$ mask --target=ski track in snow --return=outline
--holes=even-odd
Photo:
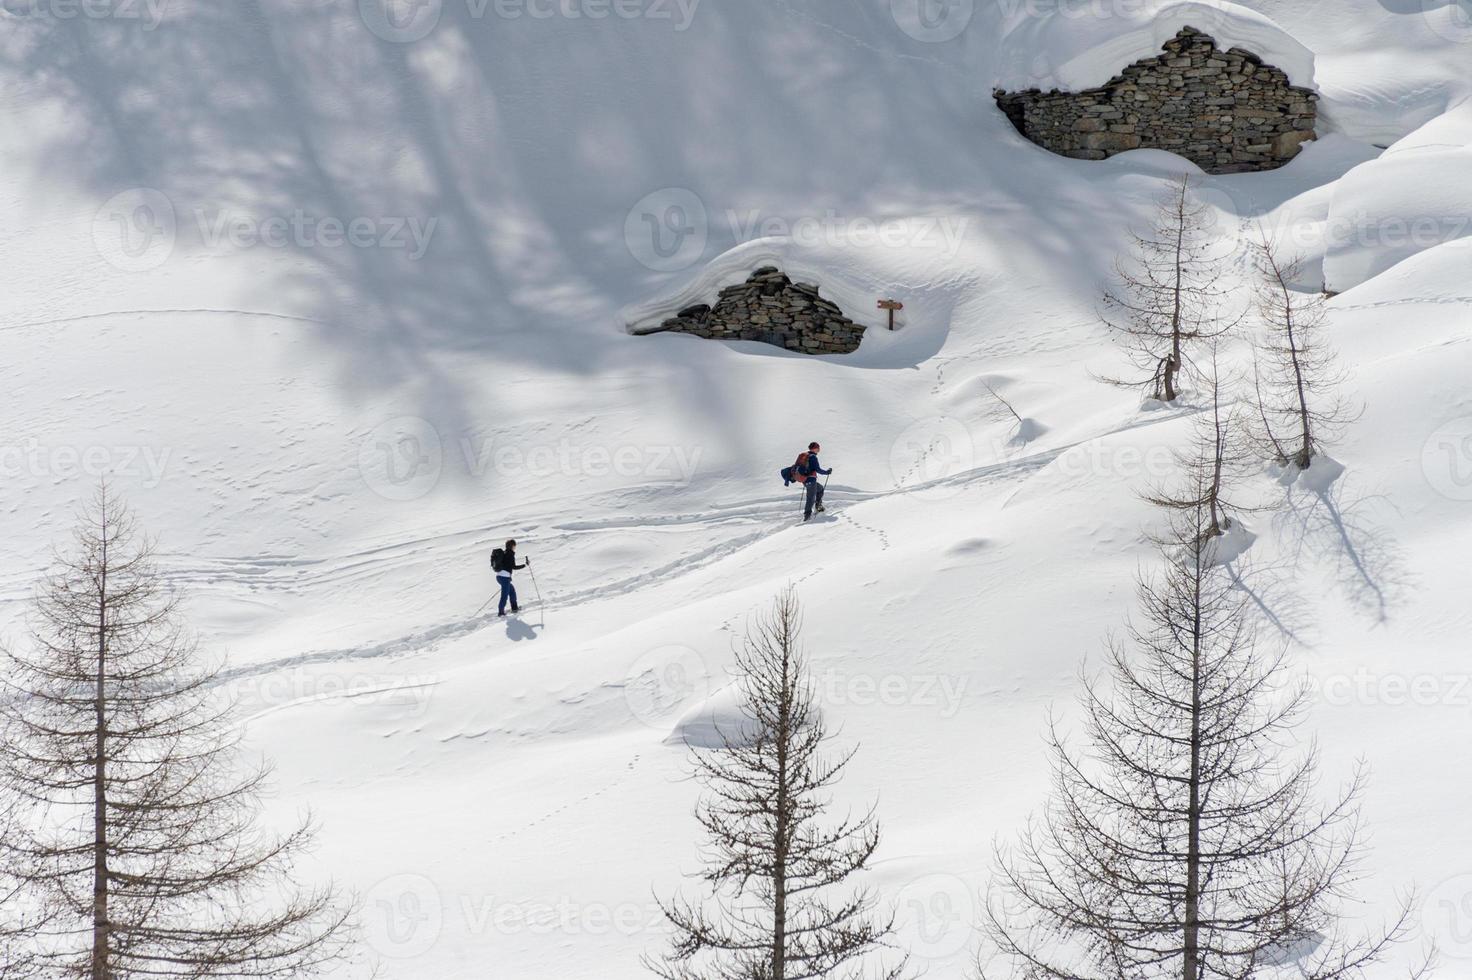
[[[223,315],[253,318],[261,318],[313,324],[321,324],[327,322],[316,318],[291,314],[233,309],[207,308],[175,308],[171,309],[144,309],[111,311],[0,325],[0,330],[19,330],[47,326],[62,326],[81,322],[140,316]]]
[[[734,556],[776,531],[789,529],[784,518],[794,510],[792,498],[786,496],[680,515],[556,523],[543,519],[526,519],[517,526],[546,525],[563,533],[543,537],[545,553],[555,553],[555,545],[579,534],[688,525],[716,526],[733,522],[740,530],[737,534],[652,569],[611,582],[575,590],[543,594],[543,606],[575,606],[665,584]],[[1098,439],[1144,427],[1171,423],[1200,411],[1189,408],[1138,419],[1085,440],[1016,459],[988,464],[920,483],[882,491],[834,491],[843,508],[834,521],[876,536],[881,551],[890,547],[887,533],[854,517],[851,511],[864,503],[945,487],[971,487],[1020,479],[1024,483],[1065,452]],[[219,559],[212,563],[218,583],[230,568],[238,583],[255,582],[270,569],[323,568],[322,575],[331,579],[356,573],[372,565],[392,567],[402,561],[406,553],[420,558],[426,545],[459,553],[479,553],[490,546],[490,531],[480,528],[458,530],[405,543],[386,545],[339,559]],[[226,683],[312,665],[393,657],[426,651],[447,640],[455,640],[500,622],[492,610],[478,616],[444,622],[376,644],[307,652],[222,670],[216,683]],[[198,568],[174,567],[169,574],[185,588],[209,574]],[[1012,500],[1021,484],[1006,498]]]

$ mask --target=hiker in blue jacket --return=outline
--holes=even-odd
[[[506,606],[509,599],[512,613],[519,613],[519,608],[516,591],[512,582],[512,572],[526,567],[529,561],[517,564],[515,551],[516,545],[515,540],[507,540],[503,549],[494,549],[491,558],[492,567],[500,587],[500,598],[498,610],[498,617],[506,617]]]
[[[821,447],[817,441],[809,444],[805,466],[796,474],[803,479],[805,493],[804,521],[810,520],[814,511],[821,512],[825,509],[823,505],[824,486],[818,479],[819,475],[830,475],[834,470],[821,468],[818,454]]]

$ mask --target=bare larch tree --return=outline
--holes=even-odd
[[[1325,297],[1318,293],[1305,292],[1293,287],[1300,277],[1300,262],[1282,260],[1275,246],[1266,239],[1252,245],[1260,276],[1256,302],[1261,331],[1255,357],[1255,379],[1257,435],[1262,451],[1281,464],[1293,463],[1301,469],[1308,468],[1324,442],[1331,442],[1357,414],[1341,393],[1345,376],[1337,366],[1334,353],[1320,334],[1326,321]]]
[[[1246,980],[1288,961],[1302,980],[1358,977],[1406,932],[1406,908],[1387,930],[1353,937],[1339,923],[1357,854],[1359,772],[1345,790],[1325,803],[1316,802],[1316,749],[1293,750],[1308,691],[1285,678],[1282,646],[1263,651],[1246,598],[1217,562],[1207,507],[1171,510],[1171,532],[1160,548],[1163,574],[1141,577],[1137,590],[1142,622],[1129,624],[1128,641],[1109,643],[1107,683],[1086,678],[1080,702],[1087,749],[1071,748],[1055,721],[1049,734],[1054,786],[1049,803],[1014,846],[998,848],[999,881],[989,903],[989,933],[1016,975],[1034,980]],[[1212,475],[1198,469],[1189,495],[1203,501]]]
[[[1192,196],[1189,178],[1182,175],[1162,197],[1149,229],[1132,232],[1133,246],[1128,255],[1116,263],[1116,282],[1103,293],[1101,316],[1125,351],[1136,374],[1108,379],[1111,383],[1147,391],[1159,401],[1172,402],[1179,396],[1181,376],[1192,367],[1192,351],[1198,344],[1229,332],[1239,319],[1221,319],[1228,293],[1218,284],[1225,264],[1220,243],[1211,235],[1212,210]]]
[[[41,909],[27,907],[26,897],[22,893],[22,881],[0,865],[0,980],[30,980],[38,976],[33,957],[30,956],[26,939],[42,926]],[[0,832],[0,840],[6,840],[21,832],[16,817],[18,808],[14,796],[0,787]]]
[[[1193,437],[1185,449],[1175,453],[1181,472],[1191,475],[1171,488],[1158,489],[1146,495],[1147,500],[1169,512],[1200,512],[1203,516],[1203,533],[1210,537],[1220,536],[1238,515],[1254,509],[1236,499],[1231,492],[1231,486],[1253,466],[1254,458],[1246,424],[1233,397],[1234,379],[1224,376],[1219,366],[1218,350],[1214,341],[1199,373],[1199,384],[1204,404],[1196,419]]]
[[[343,954],[345,914],[331,888],[303,890],[292,881],[293,858],[312,840],[307,822],[281,837],[257,826],[265,768],[239,766],[241,733],[212,673],[198,665],[196,646],[155,564],[152,548],[117,497],[103,487],[80,515],[73,548],[57,555],[57,567],[37,590],[28,649],[5,651],[6,669],[0,709],[0,782],[20,800],[27,817],[0,845],[0,865],[22,885],[24,905],[44,912],[44,925],[29,932],[29,946],[46,977],[133,980],[137,978],[269,977],[311,976]]]
[[[796,595],[789,587],[753,625],[737,657],[744,713],[736,731],[722,731],[720,748],[694,749],[695,774],[706,790],[696,814],[710,845],[701,879],[708,888],[709,900],[690,903],[678,897],[660,904],[675,932],[669,951],[659,960],[646,958],[646,966],[667,980],[804,980],[810,978],[900,977],[905,969],[904,956],[888,955],[894,917],[877,913],[875,897],[865,888],[843,887],[852,876],[864,871],[881,838],[873,810],[860,817],[825,821],[831,802],[830,792],[854,755],[852,751],[826,758],[823,750],[829,739],[798,642],[801,616]]]

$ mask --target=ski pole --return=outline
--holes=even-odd
[[[486,600],[476,611],[471,618],[477,618],[491,603],[496,598],[495,594]]]
[[[529,560],[526,564],[529,573],[531,577],[539,610],[541,614],[542,623],[545,624],[545,607],[543,603],[540,591],[531,562]]]

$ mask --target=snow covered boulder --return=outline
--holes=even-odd
[[[1356,167],[1336,183],[1329,209],[1324,263],[1325,289],[1340,293],[1369,281],[1411,257],[1444,244],[1472,236],[1472,118],[1472,103],[1470,99],[1398,141],[1377,159]]]
[[[1274,169],[1291,159],[1316,135],[1318,95],[1310,86],[1314,60],[1309,52],[1266,18],[1231,4],[1176,3],[1143,12],[1139,18],[1124,16],[1103,19],[1054,17],[1025,23],[1007,34],[1010,48],[1038,51],[1028,71],[1003,72],[994,97],[1016,128],[1032,142],[1065,156],[1097,161],[1134,148],[1156,148],[1179,154],[1212,174]]]

